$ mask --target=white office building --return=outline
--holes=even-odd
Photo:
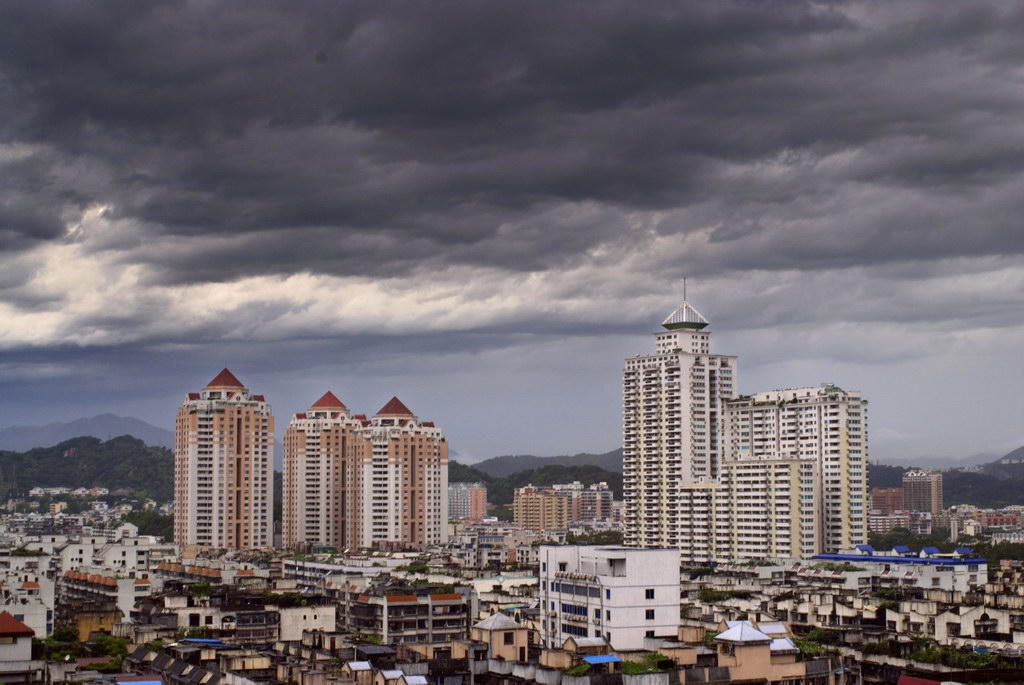
[[[615,650],[642,650],[645,637],[675,637],[680,615],[680,590],[679,551],[674,549],[641,550],[614,546],[541,546],[539,550],[540,573],[541,645],[547,648],[560,648],[568,638],[604,638]]]

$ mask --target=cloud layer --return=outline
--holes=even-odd
[[[172,1],[110,4],[20,3],[0,8],[0,353],[9,423],[25,422],[43,406],[74,417],[86,411],[57,389],[71,385],[92,404],[135,407],[153,421],[169,415],[177,398],[224,364],[242,365],[286,416],[319,395],[324,377],[373,393],[405,390],[470,454],[612,448],[618,441],[618,371],[623,356],[649,351],[648,333],[673,306],[688,275],[694,302],[716,326],[719,350],[740,353],[743,390],[830,380],[864,390],[874,402],[879,435],[912,435],[899,444],[878,438],[875,451],[949,454],[998,449],[1024,440],[1006,406],[1024,374],[1017,350],[1024,341],[1024,46],[1024,8],[1008,1],[942,6],[926,3],[648,3],[642,11],[613,2],[423,3],[223,3]],[[990,396],[991,409],[954,428],[957,393]],[[921,406],[914,388],[949,387]]]

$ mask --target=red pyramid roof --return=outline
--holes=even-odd
[[[413,416],[412,412],[396,397],[393,397],[388,403],[377,412],[376,416]]]
[[[9,613],[4,611],[0,613],[0,637],[33,637],[35,634],[34,630],[15,618]]]
[[[245,386],[225,367],[206,387],[219,387],[242,388]]]
[[[345,409],[346,407],[342,401],[334,395],[331,391],[327,391],[324,395],[313,404],[311,408],[340,408]]]

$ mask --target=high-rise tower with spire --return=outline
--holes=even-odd
[[[256,548],[272,546],[274,419],[265,397],[251,393],[226,367],[201,392],[189,392],[177,413],[175,451],[175,501],[174,534],[176,543],[207,548]]]
[[[858,393],[827,384],[819,388],[798,388],[737,396],[736,356],[711,354],[707,320],[685,300],[663,323],[664,330],[655,333],[655,353],[627,359],[624,374],[624,467],[625,543],[631,547],[678,547],[683,560],[692,562],[809,557],[824,551],[837,551],[867,542],[867,403]]]
[[[623,381],[625,541],[628,545],[646,547],[676,547],[680,545],[681,519],[689,514],[681,508],[680,488],[686,484],[712,480],[718,476],[723,448],[721,438],[723,401],[734,396],[737,380],[736,356],[710,353],[709,322],[686,300],[662,323],[663,330],[655,333],[655,353],[626,359]]]

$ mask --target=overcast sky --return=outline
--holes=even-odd
[[[1024,7],[1020,2],[551,2],[125,2],[7,2],[0,5],[0,426],[43,423],[112,411],[169,427],[185,392],[201,389],[224,365],[272,403],[280,428],[329,388],[356,411],[373,413],[395,394],[424,419],[437,421],[465,461],[510,453],[604,452],[620,445],[622,358],[653,351],[652,333],[682,298],[681,278],[688,277],[689,300],[711,321],[713,351],[738,354],[741,392],[833,382],[869,397],[872,459],[1006,453],[1024,442]]]

